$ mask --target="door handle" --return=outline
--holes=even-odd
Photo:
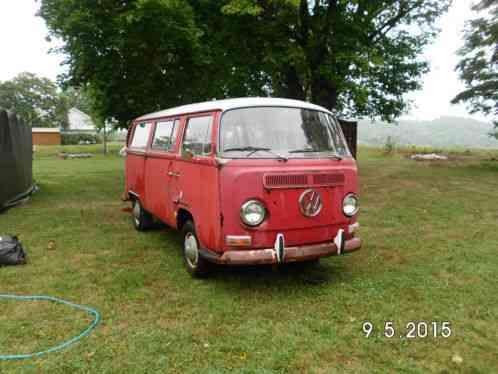
[[[180,172],[176,172],[170,171],[167,174],[168,176],[173,177],[178,177],[180,176]]]

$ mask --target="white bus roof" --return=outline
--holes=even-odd
[[[278,98],[258,97],[249,97],[247,98],[241,98],[218,100],[211,101],[186,105],[147,114],[137,118],[136,121],[144,121],[158,118],[178,115],[192,113],[212,111],[220,110],[225,111],[232,109],[249,107],[274,106],[300,108],[322,111],[329,113],[331,112],[320,106],[298,100]]]

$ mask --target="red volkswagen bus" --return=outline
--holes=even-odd
[[[186,268],[194,277],[207,273],[210,263],[231,265],[274,264],[298,261],[314,261],[321,257],[347,253],[360,249],[362,241],[355,234],[359,226],[357,222],[358,204],[357,165],[349,150],[338,122],[331,112],[322,107],[301,101],[272,98],[241,98],[193,104],[145,115],[134,120],[130,129],[126,152],[126,196],[132,203],[133,224],[137,230],[146,230],[156,219],[183,232],[183,252]]]

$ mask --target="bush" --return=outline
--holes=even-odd
[[[101,142],[99,138],[96,134],[76,133],[67,133],[67,132],[61,134],[61,139],[62,145],[72,145],[87,144],[88,141],[91,145],[92,144],[102,143]]]

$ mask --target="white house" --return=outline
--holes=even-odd
[[[74,107],[69,110],[68,115],[69,126],[66,131],[68,132],[85,133],[95,133],[96,131],[95,125],[92,120],[90,116]]]

